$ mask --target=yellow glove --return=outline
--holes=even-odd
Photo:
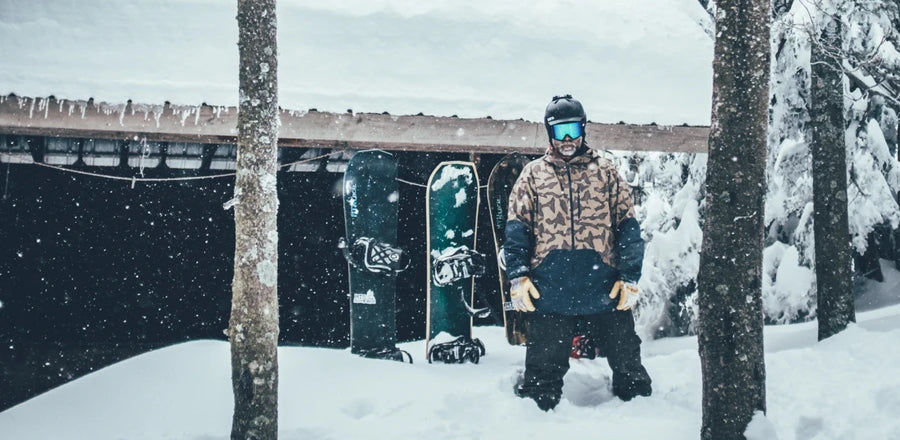
[[[540,295],[531,281],[529,277],[523,277],[514,278],[511,283],[511,301],[515,310],[521,312],[532,312],[536,310],[531,300],[533,298],[535,299],[540,298]]]
[[[615,298],[619,295],[619,300],[616,309],[622,311],[631,309],[637,302],[638,296],[638,288],[637,284],[626,282],[619,280],[613,286],[609,295],[610,298]]]

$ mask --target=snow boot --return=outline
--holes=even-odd
[[[561,397],[560,395],[546,392],[538,392],[529,387],[524,384],[524,378],[521,376],[514,387],[514,393],[517,397],[524,398],[529,398],[533,400],[541,411],[550,412],[559,404]]]
[[[613,394],[623,401],[629,401],[638,396],[642,396],[646,397],[651,395],[652,391],[651,382],[648,375],[645,380],[641,378],[635,379],[622,379],[614,373],[613,378],[613,384],[612,388]]]

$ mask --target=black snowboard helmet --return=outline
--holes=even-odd
[[[548,136],[548,139],[553,139],[553,134],[552,127],[558,124],[570,122],[580,122],[583,134],[587,121],[586,114],[581,103],[569,94],[559,96],[554,96],[551,101],[547,106],[545,112],[544,121]]]

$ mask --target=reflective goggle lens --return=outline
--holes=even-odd
[[[567,135],[572,139],[577,139],[583,135],[583,128],[581,122],[569,122],[550,126],[553,134],[553,138],[559,141],[564,140]]]

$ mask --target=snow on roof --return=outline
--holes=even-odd
[[[541,0],[526,3],[507,0],[330,0],[280,0],[278,4],[279,60],[279,104],[284,108],[303,110],[381,112],[464,117],[541,120],[544,106],[554,94],[571,93],[583,102],[592,121],[613,122],[708,125],[711,105],[712,41],[708,34],[711,19],[695,0],[607,0],[600,2]],[[236,2],[209,0],[95,0],[88,2],[49,0],[0,0],[0,52],[5,55],[0,68],[0,94],[121,102],[235,105],[237,100],[237,44]]]

